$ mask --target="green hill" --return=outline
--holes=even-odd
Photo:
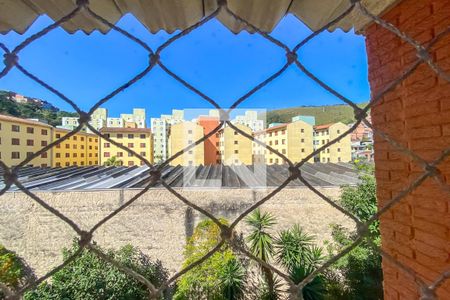
[[[17,117],[22,118],[28,118],[39,119],[45,121],[52,126],[61,125],[61,121],[62,117],[78,116],[78,114],[69,112],[61,111],[57,111],[53,108],[51,109],[45,108],[34,103],[18,103],[10,100],[8,96],[8,92],[4,91],[0,91],[0,114],[8,115]]]
[[[286,123],[291,122],[292,117],[300,115],[314,116],[316,120],[316,125],[320,125],[325,124],[339,122],[339,121],[347,124],[351,123],[355,121],[354,116],[353,110],[350,106],[346,105],[329,105],[324,106],[309,106],[295,107],[282,109],[272,110],[267,112],[267,119],[266,117],[267,124],[274,123]],[[357,106],[364,107],[368,103],[361,103]],[[263,115],[259,117],[265,118],[266,116]]]

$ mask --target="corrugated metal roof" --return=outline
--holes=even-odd
[[[149,170],[147,166],[119,167],[88,166],[90,167],[48,168],[26,167],[19,170],[19,179],[25,187],[31,190],[88,190],[122,188],[144,188],[149,182]],[[237,165],[228,166],[216,165],[195,167],[167,166],[162,170],[162,177],[169,186],[176,187],[189,187],[208,188],[219,187],[232,188],[265,187],[274,188],[282,184],[289,176],[287,165],[271,165],[266,167]],[[314,186],[330,186],[353,185],[359,182],[358,175],[350,164],[316,163],[307,163],[301,167],[302,174],[307,181]],[[303,186],[299,179],[289,183],[289,187],[299,187]],[[10,191],[17,191],[16,187],[10,187]],[[5,185],[0,182],[0,190]]]
[[[218,8],[217,0],[90,0],[90,8],[114,25],[124,14],[131,13],[152,33],[162,30],[170,32],[180,29],[185,29],[211,14]],[[228,7],[237,15],[264,31],[270,32],[286,14],[292,13],[313,30],[317,30],[344,12],[350,5],[350,0],[232,0],[228,0]],[[45,14],[54,20],[58,20],[72,11],[75,7],[76,0],[0,0],[0,32],[5,33],[12,30],[22,34],[35,21],[38,16]],[[110,28],[92,17],[85,11],[81,11],[77,16],[62,25],[65,30],[71,33],[80,30],[88,34],[96,30],[106,33]],[[354,27],[358,32],[371,21],[355,10],[342,20],[335,26],[347,31]],[[364,0],[362,1],[373,14],[380,14],[397,1],[395,0]],[[223,10],[218,15],[219,20],[233,32],[237,33],[246,28],[238,21]]]

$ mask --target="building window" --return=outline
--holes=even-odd
[[[341,159],[342,158],[338,157],[338,162],[341,162]]]
[[[240,152],[238,150],[234,150],[234,154],[238,154]]]
[[[18,125],[12,125],[12,131],[15,132],[20,132],[20,126]]]
[[[188,154],[193,154],[193,152],[194,151],[190,150],[189,149]]]
[[[60,153],[56,153],[55,156],[56,158],[60,158],[61,154],[60,156]]]
[[[41,132],[42,135],[47,135],[48,134],[48,130],[44,129],[42,129]]]
[[[285,130],[282,130],[281,134],[282,133],[283,136],[286,132]]]
[[[57,134],[54,136],[58,139],[62,136],[59,134]]]
[[[306,141],[302,138],[301,141],[303,143]]]
[[[117,152],[117,157],[123,157],[123,152]]]
[[[284,146],[285,143],[285,139],[282,139],[282,143]]]
[[[84,153],[81,153],[81,157],[84,158]]]
[[[41,164],[41,167],[45,168],[46,166],[47,168],[47,164]]]
[[[110,157],[110,152],[104,152],[104,157]]]
[[[72,137],[74,141],[77,141],[77,136],[75,135]]]
[[[141,152],[140,155],[145,157],[146,156],[146,152]]]
[[[32,152],[27,152],[26,156],[27,158],[32,157],[34,153]]]
[[[304,133],[304,129],[302,127],[301,132],[302,133]]]
[[[337,134],[340,134],[340,130],[337,130]]]
[[[236,141],[235,139],[234,144],[237,145],[238,143],[237,139]]]
[[[47,158],[47,152],[45,152],[41,154],[41,158]]]
[[[68,149],[70,148],[70,144],[65,144],[65,148]]]
[[[89,138],[88,141],[91,142],[92,142],[92,138]]]
[[[277,164],[279,163],[279,159],[277,157],[275,160],[276,165]]]
[[[302,147],[301,152],[304,153],[305,151],[304,147],[303,149]]]
[[[73,146],[73,149],[77,149],[77,145],[75,143]]]
[[[89,153],[89,157],[92,157],[92,153]]]
[[[128,148],[134,148],[134,143],[128,143]]]
[[[128,161],[128,166],[134,166],[134,161]]]
[[[84,162],[79,163],[83,166],[84,166]]]
[[[70,153],[65,153],[65,157],[68,158],[70,158]]]
[[[84,149],[84,145],[81,145],[81,149]]]
[[[70,166],[70,162],[66,162],[65,165],[66,166]]]
[[[133,157],[135,155],[132,153],[128,153],[128,157]]]
[[[269,141],[269,145],[272,146],[272,141]]]
[[[104,148],[110,148],[110,143],[104,143]]]
[[[31,127],[27,127],[27,133],[32,134],[34,133],[34,128]]]
[[[278,140],[275,140],[275,145],[278,145]]]
[[[73,153],[73,158],[77,158],[77,153]]]
[[[61,167],[61,163],[59,162],[57,162],[56,165],[56,167]]]
[[[131,139],[135,138],[134,137],[134,134],[128,134],[128,138]]]
[[[12,138],[12,142],[11,140],[12,145],[20,145],[20,140],[17,138]]]
[[[337,152],[341,152],[341,149],[339,148],[337,148]]]
[[[286,149],[282,149],[282,154],[286,154]]]
[[[327,158],[327,162],[330,162],[330,158]]]
[[[146,146],[146,143],[140,143],[140,147],[143,148],[147,147]]]
[[[41,141],[41,146],[43,147],[47,146],[48,142],[47,144],[47,141]]]
[[[272,158],[269,160],[271,164],[272,162],[273,164],[273,159]]]
[[[117,134],[117,138],[120,139],[124,138],[123,137],[123,134]]]
[[[80,137],[81,141],[84,141],[84,137]]]

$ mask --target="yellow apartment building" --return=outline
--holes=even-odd
[[[219,153],[220,157],[219,162],[225,165],[238,165],[242,164],[246,165],[250,165],[253,163],[252,152],[252,140],[249,139],[233,129],[233,128],[227,126],[220,130],[219,135]],[[238,128],[248,134],[252,136],[252,130],[248,127],[244,125],[240,124],[233,124]]]
[[[30,155],[51,143],[52,139],[52,131],[53,127],[47,124],[33,120],[24,119],[5,115],[0,115],[0,158],[8,167],[16,166]],[[52,164],[52,157],[50,149],[48,152],[41,154],[41,156],[32,160],[28,165],[31,166],[50,167]]]
[[[204,136],[203,127],[196,123],[188,121],[178,123],[171,126],[169,136],[169,157],[182,150],[192,144],[196,141],[200,139]],[[200,143],[193,148],[179,156],[169,163],[172,165],[193,166],[204,165],[204,144]]]
[[[122,145],[138,153],[152,163],[153,163],[153,139],[151,129],[145,128],[113,128],[105,127],[99,130],[101,133],[109,136],[109,138]],[[100,164],[102,165],[110,158],[115,157],[122,162],[122,165],[127,166],[143,165],[146,164],[136,156],[118,147],[102,138],[100,140]]]
[[[270,146],[287,157],[294,163],[299,162],[311,153],[313,152],[313,126],[301,120],[299,120],[294,122],[270,127],[262,131],[255,132],[254,135],[256,139]],[[268,165],[285,163],[283,159],[274,153],[254,142],[253,143],[253,157],[254,163],[265,163]],[[312,163],[313,159],[310,160]]]
[[[83,132],[79,132],[65,140],[59,144],[53,147],[53,155],[52,166],[56,167],[83,166],[98,165],[99,146],[98,145],[99,138],[93,134]],[[54,136],[54,140],[56,140],[63,137],[70,132],[68,129],[54,128],[53,132]]]
[[[343,162],[351,162],[351,139],[350,135],[347,135],[339,141],[326,149],[322,151],[315,157],[315,161],[323,163],[330,162],[334,163]],[[317,126],[315,126],[314,131],[314,150],[324,145],[330,141],[336,138],[341,134],[347,130],[348,130],[348,126],[340,122],[337,123]]]

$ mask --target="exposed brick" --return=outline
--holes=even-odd
[[[433,178],[428,178],[416,190],[379,219],[382,238],[382,247],[396,259],[413,270],[424,280],[429,283],[435,280],[443,270],[450,269],[450,197]],[[429,162],[436,160],[450,144],[450,84],[444,78],[440,77],[423,62],[419,67],[391,92],[387,94],[373,106],[371,113],[374,127],[388,134],[398,142],[407,147]],[[370,25],[367,30],[367,38],[369,65],[369,77],[373,95],[382,90],[419,59],[414,47],[400,40],[378,25]],[[381,17],[421,43],[429,42],[434,36],[450,27],[450,0],[402,0]],[[383,207],[394,196],[424,172],[423,167],[391,146],[379,136],[375,136],[375,153],[378,206]],[[417,284],[397,267],[383,260],[385,299],[418,299]],[[433,45],[430,52],[436,64],[444,70],[450,73],[450,34]],[[450,182],[450,157],[441,163],[438,167],[447,182]],[[450,282],[438,290],[440,299],[450,299]]]

